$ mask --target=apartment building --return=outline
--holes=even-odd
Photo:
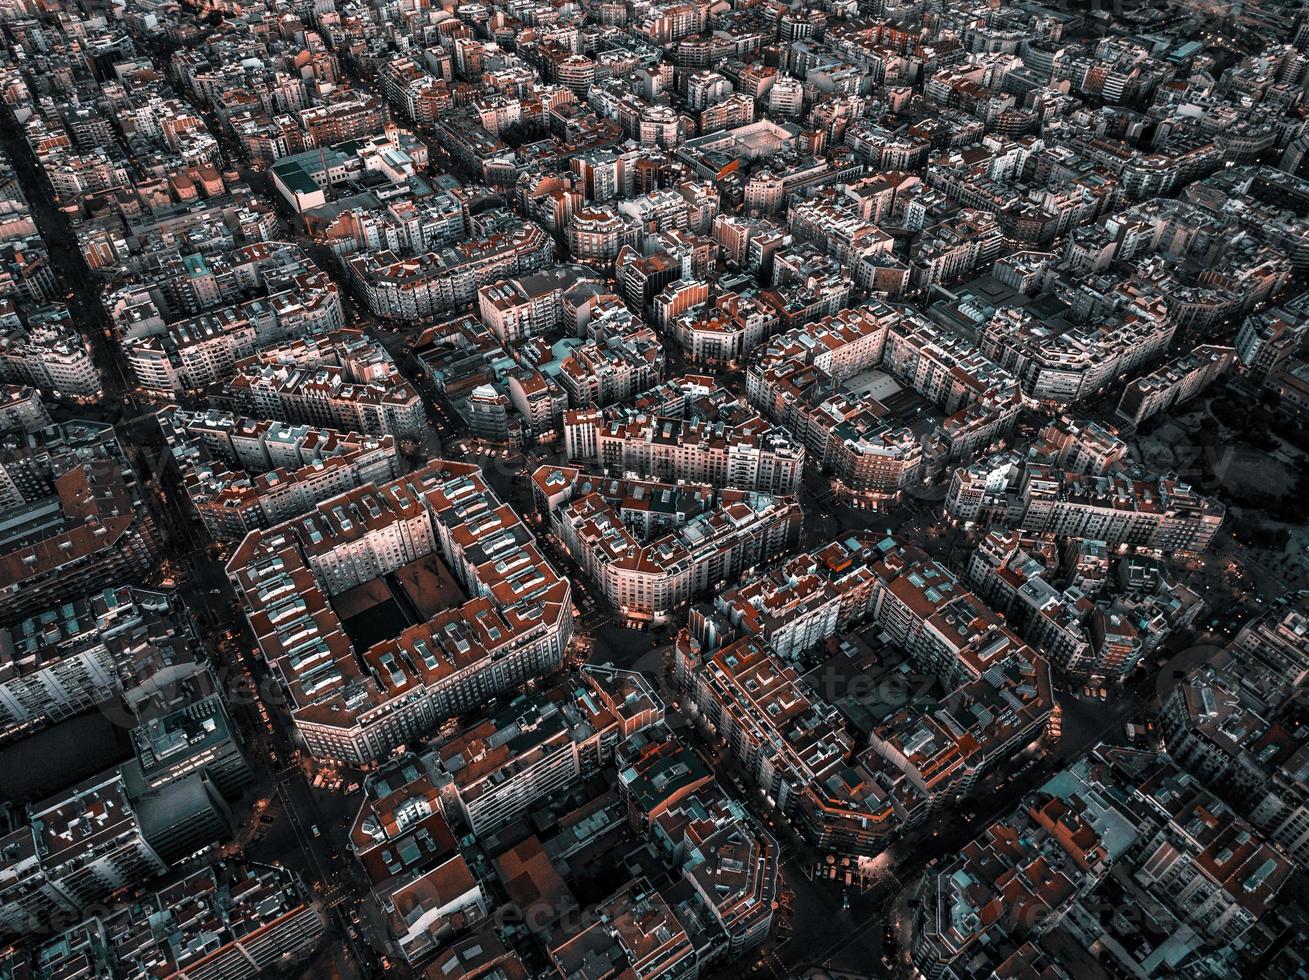
[[[1022,404],[1022,395],[1017,379],[1003,368],[978,353],[973,346],[960,341],[910,309],[902,309],[899,321],[887,332],[882,358],[884,368],[948,414],[935,434],[944,444],[945,457],[952,460],[969,458],[1010,433]]]
[[[92,359],[89,344],[69,320],[60,318],[44,322],[34,322],[31,318],[26,328],[0,321],[0,380],[9,384],[30,386],[52,395],[82,401],[91,401],[100,397],[103,391],[100,375]],[[0,312],[9,300],[0,300]]]
[[[174,594],[119,585],[82,596],[40,612],[0,632],[0,734],[13,738],[74,716],[123,695],[131,706],[142,700],[149,677],[160,674],[178,679],[198,669],[201,645],[196,626]]]
[[[715,598],[712,608],[692,610],[690,633],[711,646],[736,636],[756,637],[782,660],[792,662],[816,645],[864,620],[872,611],[875,565],[881,558],[883,536],[867,532],[855,532],[797,556],[761,574],[743,580],[741,584]]]
[[[641,674],[584,670],[549,688],[515,697],[470,722],[462,731],[442,741],[433,754],[433,774],[447,813],[457,815],[476,835],[485,836],[567,792],[611,762],[617,742],[663,719],[658,699]],[[611,678],[621,684],[612,691],[607,688]]]
[[[792,816],[816,845],[849,854],[875,855],[938,806],[971,790],[981,775],[1039,736],[1054,706],[1047,664],[1001,625],[998,617],[917,549],[870,537],[834,542],[722,597],[715,613],[692,615],[690,635],[678,640],[675,677],[691,691],[699,711],[775,805]],[[917,705],[890,704],[864,737],[839,718],[833,705],[819,698],[786,659],[844,633],[859,620],[871,621],[944,687],[932,713]],[[1007,707],[984,718],[972,715],[970,706],[982,702]],[[863,676],[897,667],[889,662],[857,668]],[[785,757],[776,755],[778,745],[793,746]]]
[[[1224,375],[1236,360],[1234,348],[1209,345],[1200,346],[1128,384],[1124,389],[1116,411],[1120,418],[1137,425],[1149,418],[1193,398]]]
[[[793,546],[798,537],[801,516],[795,498],[751,491],[725,490],[711,497],[712,506],[697,509],[669,530],[670,520],[656,522],[653,536],[647,536],[645,527],[625,522],[624,505],[601,494],[611,488],[626,496],[628,480],[593,483],[579,478],[567,483],[567,476],[579,472],[571,468],[558,474],[537,472],[536,483],[551,488],[548,496],[538,492],[538,499],[548,500],[550,525],[578,564],[597,582],[625,620],[637,624],[660,624],[680,606]],[[653,491],[651,503],[685,501],[671,483],[640,487],[641,494]],[[666,503],[660,509],[671,515]]]
[[[1006,614],[1010,626],[1068,673],[1099,681],[1123,681],[1175,631],[1196,620],[1205,605],[1200,595],[1148,564],[1127,559],[1119,562],[1121,591],[1109,598],[1094,598],[1095,583],[1081,576],[1075,563],[1081,549],[1066,548],[1062,561],[1053,535],[1029,536],[1017,531],[987,533],[979,542],[967,566],[967,577],[985,598]],[[1101,542],[1091,542],[1094,548],[1103,549]]]
[[[776,336],[753,362],[747,376],[747,391],[752,402],[796,433],[812,459],[836,475],[839,489],[877,494],[894,493],[922,478],[929,467],[938,468],[948,460],[970,454],[1008,433],[1022,402],[1016,382],[1005,370],[970,350],[912,311],[875,301],[855,310],[844,310],[813,325]],[[853,392],[846,383],[879,365],[950,413],[927,441],[888,418],[890,411],[870,394]]]
[[[1101,476],[1127,466],[1129,450],[1126,442],[1112,430],[1092,420],[1076,419],[1063,416],[1052,421],[1039,431],[1031,453],[1069,471]]]
[[[875,622],[921,666],[956,683],[981,677],[994,666],[1014,659],[1049,677],[1044,661],[1005,626],[997,613],[962,585],[955,575],[915,546],[904,545],[891,538],[881,545],[884,557],[874,570],[878,579],[872,600],[872,616]],[[1045,710],[1049,710],[1048,688],[1044,695],[1036,690],[1034,704],[1039,708],[1041,699],[1046,697]]]
[[[49,923],[79,913],[122,888],[139,885],[150,878],[164,873],[168,867],[146,838],[145,833],[121,776],[113,770],[75,785],[61,795],[29,807],[28,822],[0,839],[0,929],[22,935],[44,931]]]
[[[135,763],[125,768],[124,772],[133,791],[142,795],[188,779],[201,772],[205,780],[213,785],[227,802],[235,803],[255,780],[212,674],[196,675],[196,696],[166,712],[148,715],[131,732]]]
[[[1203,551],[1213,540],[1226,514],[1225,506],[1175,479],[1115,469],[1102,475],[1072,472],[1038,460],[1025,460],[1008,451],[955,470],[946,499],[946,511],[954,520],[967,524],[1006,524],[1033,533],[1051,532],[1062,537],[1088,538],[1106,542],[1109,546],[1136,545],[1168,551]]]
[[[48,427],[52,421],[38,390],[28,385],[0,384],[0,430],[19,429],[29,433]]]
[[[0,623],[13,623],[57,603],[127,581],[141,579],[157,566],[159,551],[159,532],[144,502],[131,465],[110,426],[94,423],[68,423],[28,435],[11,434],[0,452],[0,500],[13,523],[0,552]]]
[[[610,268],[622,249],[627,246],[635,246],[638,240],[639,230],[636,224],[611,204],[602,203],[588,205],[576,211],[566,226],[565,233],[569,256],[576,261],[592,264],[600,268]]]
[[[350,848],[368,880],[372,896],[385,919],[390,938],[411,965],[423,961],[466,926],[485,915],[489,906],[488,895],[470,872],[444,816],[440,799],[428,765],[415,754],[405,753],[387,760],[363,779],[363,798],[349,831]]]
[[[963,848],[959,856],[925,875],[915,918],[914,964],[926,977],[955,979],[1018,964],[1044,963],[1048,969],[1070,969],[1081,956],[1068,950],[1099,949],[1102,968],[1147,973],[1163,962],[1232,961],[1233,949],[1269,911],[1292,871],[1290,862],[1247,823],[1165,756],[1149,750],[1116,748],[1101,743],[1082,759],[1052,777],[1010,816],[995,823]],[[1103,909],[1149,908],[1149,930],[1126,924]]]
[[[717,294],[712,305],[701,305],[669,318],[665,326],[665,333],[673,339],[688,362],[693,365],[707,367],[725,367],[743,362],[747,355],[777,330],[780,321],[775,310],[752,296],[741,296],[734,292],[728,291]]]
[[[1012,949],[1037,941],[1069,916],[1078,898],[1089,892],[1107,872],[1110,859],[1118,857],[1126,818],[1116,813],[1104,813],[1098,800],[1084,800],[1065,792],[1051,792],[1048,784],[1013,814],[994,823],[924,879],[923,899],[914,915],[913,961],[918,970],[934,980],[967,976],[978,960],[1002,966],[1007,950],[987,948],[1000,942]]]
[[[779,885],[779,851],[777,841],[751,817],[743,805],[725,795],[697,758],[665,730],[650,738],[629,740],[620,747],[619,788],[635,825],[642,829],[668,863],[679,869],[695,900],[680,906],[710,927],[696,952],[701,970],[738,955],[764,941],[772,930]]]
[[[378,759],[417,734],[430,733],[447,717],[470,710],[495,694],[558,666],[573,629],[569,585],[538,552],[531,533],[486,484],[476,466],[437,460],[399,480],[363,487],[323,503],[303,517],[248,535],[227,563],[227,574],[246,603],[246,615],[265,659],[287,689],[297,734],[311,754],[322,758],[361,762]],[[340,593],[438,553],[469,595],[468,601],[401,630],[398,636],[356,651],[331,603]]]
[[[1279,369],[1298,352],[1309,329],[1309,310],[1304,302],[1292,302],[1246,317],[1236,335],[1234,344],[1242,366],[1255,380],[1261,382],[1276,375]]]
[[[1239,939],[1257,923],[1291,875],[1294,866],[1280,850],[1267,841],[1225,803],[1171,761],[1162,761],[1132,789],[1131,801],[1143,831],[1133,877],[1145,891],[1199,933],[1203,941],[1217,945]]]
[[[386,106],[369,92],[346,89],[335,92],[327,103],[301,110],[298,115],[300,125],[304,132],[306,146],[322,147],[371,136],[381,131],[386,121]]]
[[[648,327],[635,326],[631,329],[611,331],[601,328],[597,336],[572,349],[562,363],[557,379],[573,408],[592,406],[603,407],[619,402],[629,401],[638,393],[654,387],[663,381],[665,368],[664,350],[658,334]]]
[[[125,359],[139,385],[154,393],[173,395],[203,390],[229,377],[239,363],[263,347],[295,337],[332,333],[345,327],[345,317],[334,282],[323,272],[299,275],[294,289],[283,290],[268,297],[195,315],[162,327],[132,333],[121,341]]]
[[[222,407],[263,418],[279,418],[377,435],[416,437],[425,431],[426,416],[421,399],[411,383],[406,380],[384,349],[353,328],[326,335],[269,347],[238,363],[234,375],[224,384],[216,400]]]
[[[549,950],[550,961],[559,975],[568,977],[592,972],[601,977],[629,975],[636,980],[691,980],[698,975],[696,948],[686,930],[659,892],[643,877],[629,883],[600,905],[597,920],[577,935],[558,943]]]
[[[564,265],[482,287],[478,291],[479,317],[504,345],[516,344],[529,337],[555,333],[567,324],[565,294],[602,291],[603,282],[584,267]]]
[[[201,412],[169,407],[155,416],[168,444],[176,478],[194,513],[214,539],[240,539],[254,529],[272,526],[313,508],[317,503],[368,483],[384,482],[399,475],[401,465],[396,439],[390,435],[375,436],[299,424],[255,419],[213,409]]]
[[[403,259],[388,249],[358,256],[348,261],[350,272],[372,314],[387,319],[413,320],[438,315],[477,299],[479,288],[498,281],[543,269],[551,263],[555,254],[552,238],[538,225],[530,221],[509,221],[504,228],[482,237]]]
[[[685,376],[635,396],[633,407],[571,410],[564,414],[564,448],[570,460],[600,467],[607,473],[638,475],[780,494],[797,493],[802,474],[804,450],[783,427],[770,424],[743,400],[716,386],[709,377]]]
[[[688,695],[711,733],[723,739],[732,754],[769,803],[788,816],[816,847],[848,855],[876,855],[912,820],[910,811],[918,807],[922,797],[910,787],[898,795],[887,782],[854,761],[855,743],[835,708],[815,697],[793,668],[782,664],[754,639],[743,639],[708,653],[687,638],[679,638],[676,653],[679,677],[689,678]]]
[[[324,916],[302,881],[292,871],[266,865],[222,863],[196,872],[118,911],[101,913],[56,936],[34,952],[41,969],[54,970],[68,977],[161,975],[176,980],[252,980],[268,970],[311,953],[325,932]]]
[[[1165,353],[1178,326],[1161,300],[1125,296],[1123,306],[1103,319],[1076,325],[1066,324],[1050,325],[1023,309],[1007,307],[997,311],[979,330],[979,345],[981,353],[1013,373],[1021,382],[1024,393],[1035,400],[1067,404],[1091,397],[1122,376]]]

